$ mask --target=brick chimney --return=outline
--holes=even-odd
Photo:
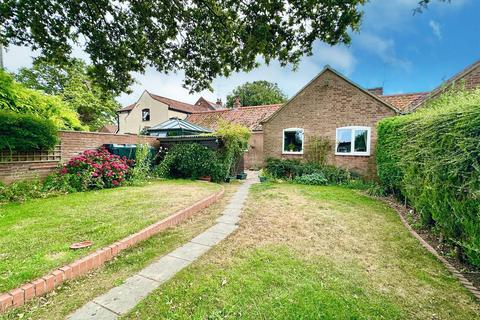
[[[374,88],[370,88],[366,90],[369,91],[369,92],[378,96],[384,95],[383,94],[383,87],[378,87]]]
[[[238,96],[236,96],[234,101],[233,106],[234,109],[242,107],[241,106],[240,97]]]

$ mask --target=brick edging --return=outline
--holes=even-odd
[[[464,287],[468,290],[480,301],[480,290],[474,286],[474,284],[467,279],[451,264],[442,256],[426,241],[411,227],[399,210],[388,201],[384,201],[398,214],[402,222],[407,229],[421,244],[425,248],[432,254],[440,261],[444,264],[447,269],[457,278]]]
[[[12,308],[19,307],[29,300],[42,296],[60,286],[63,282],[80,277],[88,272],[101,266],[106,262],[112,259],[122,251],[135,245],[168,228],[176,225],[201,210],[211,205],[224,195],[225,189],[221,185],[221,190],[201,200],[186,208],[182,209],[171,215],[123,239],[116,242],[111,245],[98,250],[65,266],[59,268],[47,275],[39,278],[18,288],[9,291],[8,293],[0,294],[0,313]]]

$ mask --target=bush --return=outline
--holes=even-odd
[[[480,266],[480,222],[478,218],[480,205],[480,89],[473,92],[448,92],[413,114],[392,119],[385,119],[380,122],[377,148],[377,160],[378,170],[381,181],[387,188],[403,195],[419,213],[425,226],[434,226],[443,237],[463,250],[471,263]]]
[[[53,122],[49,120],[41,119],[40,117],[32,115],[24,115],[11,112],[0,111],[0,150],[22,151],[39,150],[47,150],[53,148],[57,141],[57,130]]]
[[[305,175],[319,174],[326,179],[329,184],[339,184],[350,180],[351,176],[349,171],[344,169],[333,166],[325,165],[321,165],[309,162],[302,162],[298,160],[285,159],[267,158],[266,170],[271,177],[278,179],[296,180],[297,177],[301,177]]]
[[[70,159],[66,165],[60,171],[60,175],[68,175],[63,178],[68,181],[73,189],[80,191],[88,189],[103,188],[108,188],[120,186],[127,178],[132,162],[126,159],[110,153],[105,149],[102,148],[98,150],[89,150],[85,151],[80,155]]]
[[[225,181],[227,171],[219,159],[216,152],[208,148],[197,143],[179,143],[174,145],[167,151],[165,156],[157,169],[160,177],[169,178],[180,178],[197,179],[203,176],[210,176],[213,181]]]
[[[225,178],[236,173],[236,168],[240,160],[248,148],[248,143],[250,136],[250,131],[246,127],[224,121],[220,121],[219,128],[215,133],[215,135],[220,138],[224,145],[218,152],[219,159],[222,163],[221,167],[225,168],[226,172],[223,174]]]
[[[327,185],[329,182],[322,173],[316,172],[317,173],[306,174],[301,176],[297,176],[294,180],[294,182],[301,184],[310,185]]]
[[[328,138],[319,136],[313,136],[308,138],[308,143],[305,149],[305,158],[307,162],[314,163],[322,166],[327,164],[328,153],[332,150],[332,143]]]
[[[133,168],[131,172],[132,179],[138,181],[146,180],[149,176],[151,169],[153,160],[151,155],[150,148],[148,144],[137,144],[135,154],[135,163]]]

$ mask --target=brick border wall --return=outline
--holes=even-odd
[[[96,149],[105,144],[128,144],[147,143],[154,146],[158,146],[157,137],[107,133],[95,132],[71,131],[59,131],[58,135],[60,139],[61,157],[61,161],[51,161],[47,162],[35,161],[26,161],[18,162],[0,163],[0,182],[9,183],[19,180],[42,178],[55,171],[59,164],[68,160],[86,150],[92,149]]]
[[[221,190],[201,200],[186,208],[180,210],[172,215],[153,224],[136,233],[129,236],[108,246],[98,250],[65,266],[61,267],[46,275],[22,286],[0,295],[0,314],[11,308],[20,307],[28,301],[36,297],[40,297],[60,286],[63,282],[80,277],[88,272],[101,266],[106,262],[112,259],[122,251],[131,247],[142,241],[147,239],[158,233],[183,221],[199,211],[211,205],[223,196],[225,190],[223,185]]]

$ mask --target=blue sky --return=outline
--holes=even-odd
[[[305,57],[295,72],[290,67],[282,68],[275,62],[268,66],[264,65],[248,73],[237,73],[228,78],[217,78],[213,83],[214,92],[205,91],[191,96],[181,85],[183,77],[181,70],[177,74],[163,75],[150,68],[144,75],[135,74],[138,83],[133,86],[134,94],[121,96],[117,99],[125,105],[136,101],[145,88],[154,93],[192,103],[201,95],[214,102],[218,96],[225,102],[225,97],[234,87],[247,81],[264,80],[275,82],[286,92],[288,96],[292,96],[328,64],[365,88],[383,86],[386,94],[391,94],[431,90],[454,74],[480,58],[480,0],[451,0],[450,4],[434,0],[429,9],[420,14],[412,14],[419,0],[372,0],[363,7],[364,17],[360,31],[352,34],[352,45],[331,47],[321,43],[316,43],[313,56]],[[5,62],[7,69],[14,71],[20,67],[30,65],[33,53],[27,48],[13,47],[5,55]],[[85,54],[78,48],[75,55],[86,59]]]

